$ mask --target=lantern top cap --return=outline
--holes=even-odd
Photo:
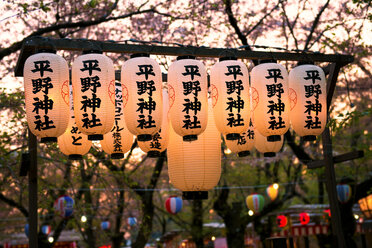
[[[184,56],[179,56],[175,59],[178,61],[178,60],[191,59],[196,59],[196,57],[192,55],[182,55]]]
[[[225,61],[228,60],[237,60],[237,57],[231,56],[227,56],[219,58],[219,62]]]
[[[297,64],[297,66],[304,65],[314,65],[314,62],[312,61],[299,61]]]
[[[277,60],[273,59],[263,59],[265,60],[261,60],[260,59],[259,64],[270,63],[277,63]]]
[[[149,57],[151,56],[147,53],[133,53],[135,54],[131,54],[130,57],[130,58],[145,57]]]
[[[102,50],[98,49],[84,49],[82,54],[84,55],[87,54],[103,54]]]

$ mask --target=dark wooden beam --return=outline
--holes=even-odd
[[[347,153],[339,155],[333,157],[333,163],[339,163],[355,159],[364,157],[364,152],[361,150],[357,151],[354,151]],[[307,166],[308,169],[313,169],[322,167],[325,165],[324,160],[317,160],[308,163]]]

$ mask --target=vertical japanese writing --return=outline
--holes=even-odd
[[[228,111],[227,124],[229,127],[244,126],[244,119],[241,114],[241,110],[245,108],[244,107],[245,102],[241,97],[241,91],[244,90],[243,82],[241,80],[237,80],[237,75],[243,76],[240,65],[233,65],[225,67],[227,68],[226,76],[231,76],[233,77],[231,81],[225,81],[228,96],[226,104],[226,110]]]
[[[183,95],[185,96],[183,104],[184,108],[181,112],[185,112],[183,122],[184,124],[182,128],[188,129],[192,129],[201,128],[200,121],[197,114],[202,109],[202,105],[198,98],[198,94],[201,90],[200,83],[198,80],[194,80],[196,76],[201,76],[198,65],[184,65],[185,72],[181,74],[186,77],[190,76],[190,81],[186,81],[182,82],[183,88]]]
[[[122,109],[123,105],[122,91],[120,87],[116,87],[115,92],[115,97],[116,95],[115,102],[115,123],[112,130],[111,131],[114,142],[114,153],[118,153],[123,151],[122,148],[122,132],[120,131],[124,130],[124,126],[121,126],[121,122],[120,121],[122,117],[123,119],[123,113]]]
[[[39,61],[34,61],[34,69],[31,70],[31,72],[36,73],[37,77],[38,78],[32,79],[32,92],[35,94],[42,92],[44,97],[34,97],[33,100],[34,100],[33,104],[34,108],[32,112],[36,112],[35,119],[35,130],[41,131],[42,130],[46,130],[56,128],[53,121],[48,115],[49,110],[52,110],[53,108],[54,101],[48,97],[49,89],[53,89],[53,85],[50,77],[44,77],[44,73],[47,71],[49,72],[53,72],[53,70],[50,66],[50,60],[41,60]]]
[[[307,99],[305,106],[305,110],[304,113],[307,114],[305,122],[306,123],[304,127],[308,129],[320,129],[321,127],[321,122],[319,119],[319,114],[322,110],[322,105],[319,101],[319,96],[322,94],[320,85],[316,84],[317,80],[321,80],[320,76],[319,75],[319,71],[315,70],[310,70],[306,71],[307,76],[303,78],[306,80],[311,80],[312,84],[308,85],[304,85],[305,92],[305,96]]]
[[[160,128],[159,132],[158,132],[154,134],[152,139],[150,143],[150,148],[153,149],[161,150],[162,148],[160,141],[162,139],[161,134],[161,130]]]
[[[136,75],[140,76],[144,75],[145,80],[141,81],[136,81],[137,87],[137,94],[141,97],[138,97],[137,102],[138,109],[136,111],[139,117],[137,121],[138,123],[137,127],[143,129],[147,129],[151,128],[156,127],[155,122],[151,114],[156,110],[156,103],[153,99],[153,93],[157,90],[155,86],[155,82],[153,80],[149,80],[149,76],[156,76],[153,70],[153,66],[150,64],[138,65],[138,72],[136,72]]]
[[[270,120],[268,121],[269,125],[269,129],[274,130],[285,128],[286,124],[282,117],[282,114],[285,110],[285,105],[282,100],[282,94],[284,93],[283,84],[279,82],[278,84],[278,79],[283,79],[280,69],[268,69],[267,71],[268,75],[264,78],[274,80],[274,84],[266,84],[267,93],[267,97],[270,98],[268,107],[268,112],[266,112],[270,114]]]
[[[97,117],[96,112],[101,106],[101,99],[97,95],[97,88],[101,87],[100,79],[98,75],[93,75],[92,77],[93,71],[101,71],[98,60],[85,60],[81,62],[83,63],[83,68],[80,69],[81,72],[88,71],[89,77],[80,77],[81,89],[82,92],[91,92],[91,95],[82,95],[82,106],[80,110],[84,110],[83,111],[82,117],[83,127],[89,129],[98,126],[102,126],[101,120]]]
[[[82,144],[81,142],[82,138],[81,133],[78,129],[78,127],[74,124],[71,129],[70,134],[71,132],[71,136],[73,140],[72,141],[72,145],[81,146]],[[74,119],[74,116],[71,117]]]

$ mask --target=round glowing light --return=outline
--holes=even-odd
[[[276,183],[273,184],[274,189],[278,189],[279,187],[280,186]]]
[[[53,237],[49,237],[48,239],[49,243],[53,243],[54,239]]]
[[[212,236],[211,239],[213,241],[215,241],[216,237],[215,239],[215,236]]]
[[[249,210],[248,213],[249,216],[253,216],[254,214],[255,213],[251,210]]]
[[[81,220],[82,222],[86,222],[87,221],[87,217],[83,215],[81,218]]]
[[[359,219],[359,215],[355,214],[354,213],[354,217],[357,221]]]
[[[182,242],[182,247],[186,247],[186,243],[184,242]]]

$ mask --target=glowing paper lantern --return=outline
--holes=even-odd
[[[232,152],[237,153],[239,157],[249,156],[251,150],[254,148],[255,138],[255,132],[251,121],[249,129],[244,132],[240,134],[239,133],[239,138],[236,140],[228,140],[225,136],[225,141],[227,146]]]
[[[236,140],[241,137],[240,133],[246,132],[249,127],[251,110],[250,106],[249,85],[249,79],[248,70],[245,64],[232,58],[221,58],[219,62],[212,67],[210,75],[214,115],[217,128],[222,134],[226,136],[226,140]]]
[[[276,141],[280,140],[280,136],[286,133],[290,126],[289,119],[289,115],[290,109],[288,96],[289,92],[288,87],[288,74],[286,70],[282,65],[275,63],[263,63],[254,67],[251,72],[251,83],[253,100],[255,103],[253,109],[254,121],[257,125],[255,126],[260,133],[267,138],[268,141]]]
[[[289,75],[290,99],[290,118],[293,130],[300,136],[304,136],[304,140],[315,140],[317,135],[319,135],[323,132],[326,125],[327,117],[327,102],[326,81],[324,72],[320,67],[309,64],[305,64],[296,67],[290,71]]]
[[[168,198],[165,203],[165,207],[168,212],[172,214],[175,214],[181,211],[183,204],[183,202],[181,198],[179,197],[172,196]]]
[[[67,155],[69,159],[73,160],[77,160],[82,159],[82,156],[86,154],[90,149],[93,141],[88,140],[88,137],[79,130],[75,122],[74,112],[73,107],[71,103],[70,117],[69,124],[64,134],[58,137],[58,145],[60,150],[63,154]],[[69,101],[72,103],[72,95]]]
[[[102,230],[106,230],[110,229],[110,225],[111,226],[109,221],[104,221],[102,222],[101,223],[101,228]]]
[[[24,76],[25,98],[26,113],[28,125],[31,132],[36,136],[41,138],[41,142],[56,142],[58,137],[64,133],[68,125],[69,107],[69,72],[67,62],[60,56],[53,53],[39,53],[29,57],[26,61],[24,67]]]
[[[115,114],[115,75],[113,63],[111,59],[104,55],[96,53],[90,53],[77,57],[72,66],[72,79],[74,103],[75,120],[78,127],[81,132],[87,135],[89,140],[102,140],[104,134],[109,132],[112,128],[114,124]]]
[[[351,197],[351,187],[349,185],[345,184],[339,184],[336,186],[338,199],[341,203],[345,203],[349,201]]]
[[[264,157],[274,157],[276,152],[279,152],[283,145],[283,134],[281,137],[279,141],[277,141],[271,142],[267,141],[266,137],[265,137],[258,132],[255,132],[255,137],[256,135],[255,142],[255,147],[259,152],[264,154]]]
[[[123,96],[121,84],[116,84],[115,97],[115,122],[113,127],[111,131],[105,134],[103,140],[100,141],[103,151],[111,155],[111,159],[119,159],[123,158],[125,153],[129,151],[132,145],[133,141],[133,136],[127,128],[125,121],[123,108],[127,103],[127,99]]]
[[[310,217],[308,213],[304,212],[303,212],[299,214],[299,218],[301,225],[305,225],[309,223],[310,221]]]
[[[153,135],[151,140],[150,141],[138,142],[138,145],[140,149],[144,152],[146,152],[149,157],[159,157],[161,153],[162,152],[167,148],[169,140],[169,120],[168,116],[169,106],[168,94],[166,90],[163,90],[163,118],[161,126],[161,129]]]
[[[51,231],[51,226],[49,225],[43,225],[41,228],[42,233],[46,235],[49,235]]]
[[[24,228],[24,231],[27,237],[29,237],[29,224],[26,224]]]
[[[288,223],[288,220],[286,216],[284,215],[281,215],[277,216],[277,223],[280,228],[281,228],[285,227]]]
[[[71,217],[73,213],[74,201],[72,198],[66,195],[59,197],[54,203],[54,207],[56,211],[61,217],[66,218]]]
[[[256,194],[250,194],[246,199],[246,203],[248,208],[255,213],[257,213],[261,212],[264,206],[264,198],[262,195]]]
[[[270,185],[266,188],[266,192],[268,196],[271,200],[272,201],[273,201],[277,198],[278,194],[279,185],[275,183]]]
[[[168,171],[170,180],[174,187],[183,191],[183,199],[204,199],[208,197],[208,190],[212,189],[218,183],[221,173],[221,136],[216,127],[213,117],[212,107],[210,104],[208,118],[208,125],[205,131],[199,136],[198,140],[191,142],[186,142],[170,128],[170,139],[167,151],[168,157]]]
[[[123,64],[121,74],[121,80],[123,91],[127,96],[127,102],[124,108],[124,115],[126,124],[128,129],[132,134],[137,136],[138,141],[146,141],[151,140],[152,135],[161,129],[162,113],[162,76],[160,67],[156,61],[143,54],[135,54]]]
[[[133,226],[137,223],[137,219],[134,217],[129,217],[128,220],[128,224],[131,226]]]
[[[168,71],[168,83],[170,107],[170,118],[174,132],[183,137],[183,141],[192,141],[197,140],[197,136],[204,132],[207,126],[208,116],[207,83],[207,75],[204,65],[199,61],[195,60],[195,57],[189,56],[179,56],[177,61],[171,64]]]

